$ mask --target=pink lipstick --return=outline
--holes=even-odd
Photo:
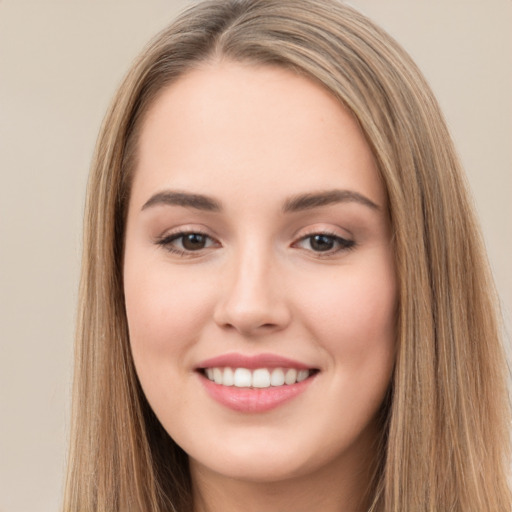
[[[298,361],[273,354],[261,354],[254,356],[248,356],[234,353],[223,355],[206,360],[197,365],[196,369],[207,392],[214,400],[227,407],[239,412],[254,413],[269,411],[285,403],[304,392],[314,380],[318,370]]]

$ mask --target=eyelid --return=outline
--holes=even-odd
[[[291,246],[296,247],[313,254],[317,258],[325,258],[332,257],[354,249],[357,245],[352,236],[348,237],[342,235],[330,229],[318,227],[316,228],[312,227],[306,232],[297,237]],[[316,251],[312,249],[307,249],[296,246],[306,240],[314,237],[315,236],[325,236],[333,239],[338,243],[338,248],[324,251]]]
[[[185,224],[172,228],[168,228],[164,230],[159,234],[154,237],[155,242],[169,238],[175,236],[190,234],[192,233],[207,236],[217,241],[218,237],[212,231],[212,230],[203,225],[199,224]]]
[[[207,229],[190,226],[181,226],[173,230],[164,232],[165,233],[155,238],[154,243],[171,253],[186,257],[199,257],[214,246],[219,247],[221,245],[217,238],[210,234]],[[181,249],[172,245],[173,242],[190,234],[194,234],[202,236],[214,242],[214,243],[209,246],[195,251],[191,250]]]
[[[206,227],[180,226],[156,237],[154,241],[155,244],[162,247],[171,253],[186,257],[200,257],[207,251],[213,248],[217,248],[222,246],[217,237],[211,234]],[[325,258],[332,257],[340,253],[354,249],[357,244],[351,235],[347,237],[334,230],[336,229],[317,226],[312,226],[301,233],[298,231],[289,247],[301,249],[314,255],[315,258]],[[196,249],[181,249],[172,243],[191,234],[195,234],[205,237],[210,242],[208,246]],[[316,236],[325,236],[334,240],[335,248],[331,249],[322,250],[308,249],[299,245]]]

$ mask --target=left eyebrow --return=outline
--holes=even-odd
[[[377,211],[381,209],[378,205],[367,197],[357,192],[349,190],[340,190],[336,189],[315,193],[308,193],[299,195],[292,197],[286,201],[283,207],[283,213],[288,213],[302,211],[338,203],[346,203],[355,202]]]

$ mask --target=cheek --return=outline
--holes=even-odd
[[[378,265],[371,268],[347,268],[342,270],[337,278],[312,281],[308,287],[309,293],[302,292],[301,301],[301,317],[310,331],[314,332],[318,342],[330,355],[335,360],[340,359],[345,366],[351,365],[358,366],[364,362],[371,363],[378,367],[379,360],[387,366],[387,361],[393,357],[395,341],[396,308],[397,300],[396,282],[392,265]]]
[[[396,318],[397,294],[393,266],[384,265],[380,271],[378,265],[372,268],[346,269],[331,281],[311,283],[310,293],[302,295],[302,317],[319,347],[326,355],[328,366],[325,373],[330,399],[329,406],[319,402],[316,414],[321,415],[326,407],[332,409],[329,423],[333,439],[339,439],[337,431],[344,432],[344,439],[355,438],[365,425],[369,425],[380,407],[390,384],[395,360]],[[343,410],[343,419],[339,418]]]
[[[126,309],[131,344],[136,364],[149,359],[156,360],[161,356],[172,354],[179,357],[199,335],[203,319],[207,315],[209,296],[204,283],[183,271],[173,273],[164,263],[146,264],[144,271],[133,261],[127,260],[124,266],[124,282]]]
[[[204,289],[206,284],[193,281],[193,277],[184,272],[170,272],[168,265],[155,263],[140,267],[135,259],[125,261],[124,276],[125,300],[131,350],[136,372],[145,395],[152,408],[164,426],[175,424],[174,413],[187,410],[187,400],[186,387],[192,375],[190,361],[191,348],[198,340],[206,316],[208,295]]]

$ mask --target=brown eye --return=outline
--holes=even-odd
[[[189,233],[182,236],[182,246],[185,250],[192,251],[200,250],[205,248],[208,238],[207,236],[197,233]]]
[[[303,249],[305,249],[314,253],[324,253],[327,255],[335,254],[341,251],[348,250],[355,247],[355,242],[341,237],[337,235],[333,235],[328,233],[318,233],[309,235],[299,240],[295,245]]]
[[[321,234],[310,236],[310,247],[315,251],[322,252],[331,250],[335,247],[336,240],[331,236]]]
[[[170,252],[184,256],[195,252],[199,253],[200,251],[214,247],[219,246],[218,242],[207,235],[199,232],[181,232],[166,236],[156,241],[157,245],[160,245]]]

